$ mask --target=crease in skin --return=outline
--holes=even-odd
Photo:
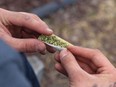
[[[11,37],[11,34],[5,26],[11,25],[11,24],[5,16],[4,18],[4,13],[7,17],[8,16],[7,13],[4,12],[3,9],[0,9],[0,14],[1,12],[0,17],[0,26],[2,30],[3,28],[4,32],[5,33],[6,33],[10,35]]]
[[[4,13],[3,14],[0,15],[0,19],[2,24],[6,26],[8,25],[12,25],[8,20],[7,15],[8,17],[7,13],[2,12]],[[5,13],[6,17],[4,17],[4,15]]]
[[[3,33],[7,34],[11,36],[12,36],[8,29],[1,23],[0,24],[0,32]]]

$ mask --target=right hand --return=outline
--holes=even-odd
[[[109,61],[100,51],[87,48],[84,48],[76,46],[71,46],[67,49],[69,50],[64,50],[57,54],[56,54],[55,58],[57,61],[57,65],[56,63],[55,67],[57,70],[58,71],[63,74],[67,76],[68,76],[70,84],[70,87],[116,87],[116,70],[115,68]]]

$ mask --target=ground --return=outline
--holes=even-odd
[[[116,28],[116,8],[116,1],[114,0],[80,0],[79,2],[74,4],[74,5],[66,7],[63,9],[61,9],[57,12],[53,14],[48,18],[43,19],[54,31],[55,34],[65,39],[75,45],[97,49],[101,50],[113,64],[116,66]],[[68,87],[68,81],[66,77],[62,75],[55,71],[54,66],[55,62],[53,57],[54,55],[49,53],[44,56],[42,56],[39,54],[37,55],[41,56],[41,60],[44,62],[45,66],[44,78],[43,78],[41,86],[44,87]],[[10,10],[19,11],[24,11],[28,12],[35,8],[44,4],[45,3],[41,3],[40,0],[0,0],[0,7],[5,8]]]

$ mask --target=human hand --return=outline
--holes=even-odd
[[[33,14],[22,12],[17,12],[9,11],[2,9],[0,9],[0,38],[2,39],[8,44],[17,50],[21,52],[35,52],[37,51],[44,54],[45,52],[46,47],[44,43],[38,40],[37,38],[39,35],[40,34],[50,35],[54,32],[50,29],[49,28],[46,23],[42,21],[39,17]],[[53,50],[49,47],[47,47],[49,51],[53,52]]]
[[[69,50],[64,50],[59,53],[55,55],[55,59],[57,60],[57,65],[56,63],[55,67],[57,70],[58,71],[63,74],[67,76],[68,76],[70,84],[70,87],[116,87],[116,70],[115,68],[109,61],[99,50],[95,50],[87,48],[84,48],[76,46],[71,46],[67,49]]]

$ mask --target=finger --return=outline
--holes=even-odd
[[[47,45],[46,46],[47,51],[51,53],[55,53],[57,51],[55,49]]]
[[[82,57],[90,60],[98,67],[105,67],[103,66],[107,67],[105,66],[113,67],[111,63],[109,61],[99,50],[95,50],[87,48],[80,47],[76,46],[71,46],[67,48],[69,49],[67,50],[70,50],[74,55]]]
[[[3,39],[3,40],[7,41],[5,42],[7,43],[12,47],[21,52],[28,52],[26,53],[33,52],[41,52],[42,53],[43,52],[44,53],[46,48],[45,44],[38,40],[34,39],[18,39],[10,37],[5,35]]]
[[[75,77],[75,79],[80,78],[86,75],[87,75],[87,73],[81,69],[81,68],[77,62],[75,58],[70,52],[65,49],[66,50],[61,51],[60,56],[60,60],[62,65],[66,71],[70,79],[73,80]]]
[[[86,63],[82,61],[78,60],[83,58],[77,58],[79,59],[76,58],[77,61],[80,67],[87,72],[91,74],[96,72],[94,72],[95,70],[91,68],[88,64],[89,63]],[[56,52],[55,55],[55,60],[59,63],[61,63],[60,58],[59,52]]]
[[[53,33],[54,32],[50,29],[49,28],[46,23],[42,21],[42,20],[38,18],[37,20],[31,16],[27,15],[28,14],[23,14],[19,12],[9,12],[9,15],[7,15],[7,21],[8,21],[12,24],[19,26],[25,27],[37,32],[41,34],[44,34],[49,35]]]
[[[38,40],[34,39],[17,39],[13,40],[15,41],[20,44],[16,47],[14,48],[17,48],[19,51],[24,52],[39,52],[43,54],[45,54],[45,50],[46,48],[45,44]]]
[[[68,76],[65,70],[60,63],[56,63],[55,65],[55,69],[59,72],[66,76]]]
[[[93,53],[94,50],[93,49],[85,48],[77,46],[72,46],[68,47],[68,49],[69,50],[75,55],[82,57],[89,58],[87,59],[91,58],[90,59],[94,57],[96,55],[95,52]]]
[[[23,12],[19,12],[19,13],[27,15],[38,21],[42,20],[35,14]],[[30,30],[26,29],[22,30],[29,34],[33,34],[37,39],[40,34],[34,31],[32,33],[32,30],[28,31]]]
[[[36,14],[23,12],[19,12],[19,13],[28,15],[35,19],[35,20],[39,21],[40,19]]]
[[[92,70],[90,66],[78,60],[78,63],[83,70],[90,74],[92,74],[97,73],[93,70]]]
[[[83,63],[83,61],[81,61],[77,59],[76,59],[81,68],[87,72],[91,74],[96,72],[94,72],[95,70],[90,67],[87,63]],[[61,63],[60,58],[59,52],[58,52],[56,53],[55,54],[55,60],[60,64]]]
[[[92,62],[89,60],[85,58],[80,57],[76,57],[76,60],[81,62],[89,66],[92,70],[96,72],[96,71],[98,68],[99,67],[95,67],[97,66]]]

